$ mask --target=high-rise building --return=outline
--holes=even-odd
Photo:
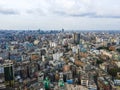
[[[14,84],[14,76],[13,67],[13,63],[11,62],[7,62],[3,64],[4,70],[4,76],[6,85],[12,87]]]
[[[74,43],[76,43],[76,44],[80,42],[80,33],[74,33],[73,35]]]
[[[62,27],[62,32],[64,32],[64,29]]]

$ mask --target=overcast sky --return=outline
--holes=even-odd
[[[119,30],[120,28],[120,0],[0,0],[0,29],[39,29],[39,28],[44,30],[47,29],[60,29],[64,28],[66,30],[90,30],[94,29],[99,30]]]

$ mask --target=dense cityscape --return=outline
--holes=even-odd
[[[53,30],[49,31],[39,30],[1,30],[0,33],[0,90],[120,90],[120,31],[85,31],[67,31],[63,29],[61,30]]]
[[[120,90],[120,9],[120,0],[0,0],[0,90]]]

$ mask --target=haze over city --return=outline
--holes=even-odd
[[[9,30],[24,30],[33,29],[38,30],[36,29],[50,30],[55,29],[55,30],[63,28],[66,30],[119,30],[120,28],[120,11],[119,13],[120,5],[120,0],[0,0],[0,29],[4,30],[8,29]]]

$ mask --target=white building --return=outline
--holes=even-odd
[[[49,42],[50,46],[51,47],[56,47],[57,45],[57,43],[51,41]]]
[[[62,55],[63,57],[63,53],[57,53],[53,54],[53,60],[60,60],[61,58]]]

